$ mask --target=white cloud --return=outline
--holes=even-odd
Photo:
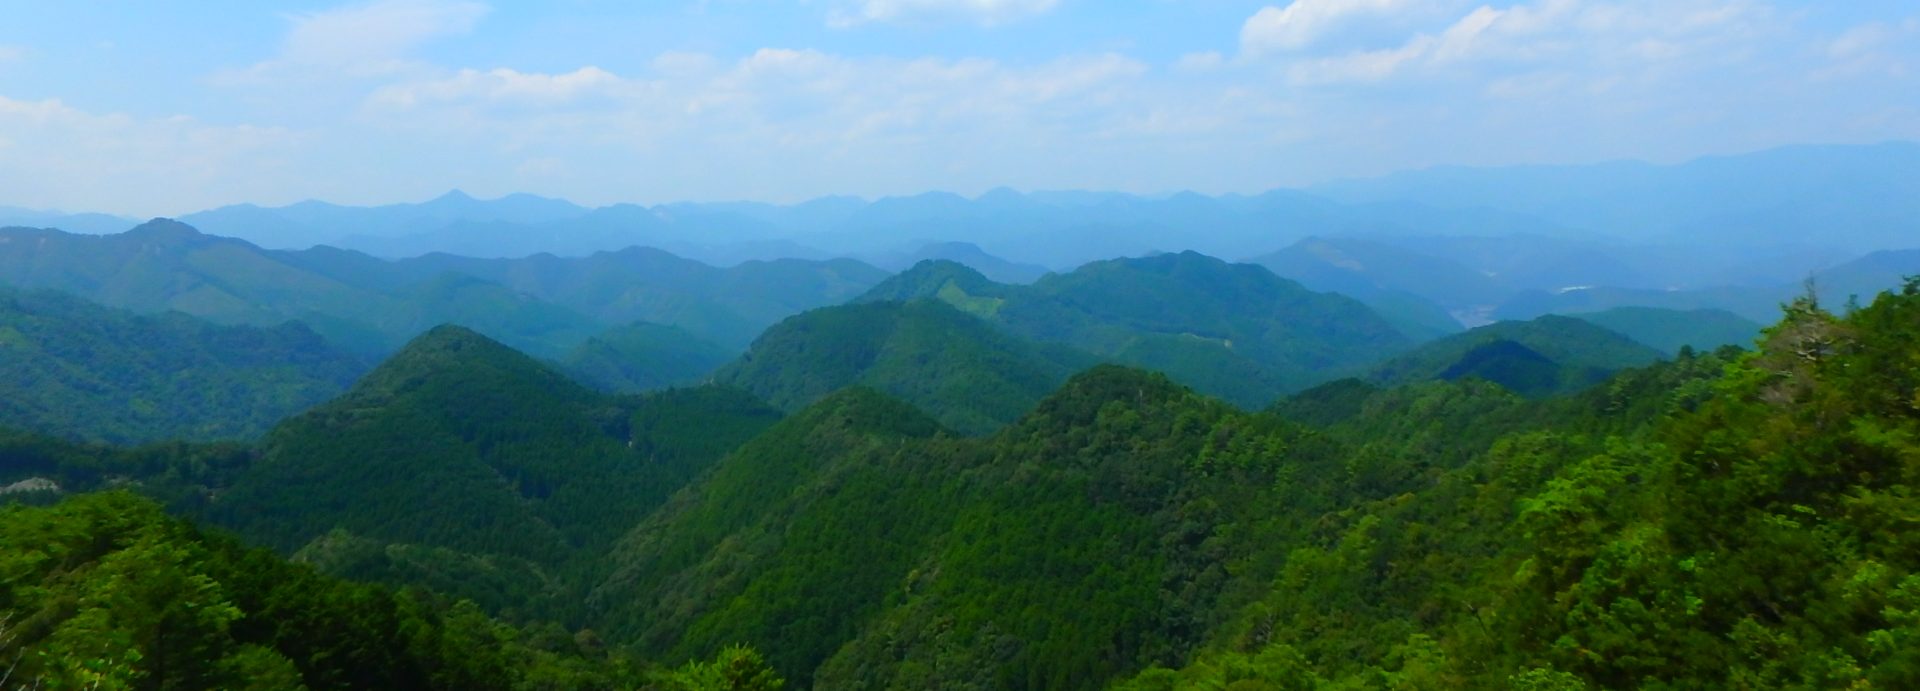
[[[1902,52],[1901,48],[1920,43],[1920,18],[1912,18],[1899,22],[1869,22],[1851,28],[1829,42],[1824,49],[1833,64],[1819,74],[1824,79],[1854,77],[1871,74],[1879,74],[1899,78],[1909,75],[1914,68],[1910,62],[1916,57],[1909,51]]]
[[[1225,57],[1219,51],[1205,51],[1182,55],[1175,63],[1175,69],[1187,72],[1205,72],[1215,70],[1225,66]]]
[[[548,106],[570,103],[621,85],[624,80],[613,74],[592,65],[568,73],[556,74],[524,73],[511,69],[499,68],[487,71],[464,69],[445,79],[388,85],[375,91],[369,98],[370,103],[383,108],[411,108],[424,103],[466,101]]]
[[[0,44],[0,64],[5,64],[11,62],[22,60],[27,55],[27,51],[24,47]]]
[[[1284,7],[1265,6],[1243,23],[1240,35],[1242,52],[1253,54],[1300,50],[1311,46],[1328,32],[1357,17],[1387,14],[1405,9],[1411,0],[1295,0]]]
[[[362,77],[387,75],[406,70],[410,53],[421,45],[436,38],[467,33],[490,11],[487,5],[469,0],[379,0],[316,12],[289,15],[292,26],[275,57],[240,70],[231,70],[214,75],[216,84],[256,84],[284,78],[291,73],[321,74],[332,77]]]
[[[857,0],[831,10],[828,23],[839,28],[869,23],[897,23],[924,24],[957,22],[991,26],[1036,16],[1051,11],[1059,4],[1059,0]]]
[[[1300,84],[1368,83],[1416,72],[1427,78],[1445,76],[1493,82],[1513,77],[1512,70],[1556,69],[1623,74],[1644,74],[1669,68],[1694,69],[1713,67],[1745,57],[1774,18],[1765,6],[1746,0],[1621,0],[1613,3],[1572,0],[1540,0],[1501,9],[1480,5],[1436,32],[1417,33],[1390,47],[1355,50],[1331,55],[1294,57],[1285,64],[1290,80]],[[1525,80],[1533,85],[1553,81],[1536,77]]]
[[[470,29],[486,8],[468,3],[375,3],[292,18],[289,36],[244,91],[213,92],[256,107],[251,122],[313,123],[295,131],[79,112],[56,101],[7,101],[0,107],[0,188],[14,203],[121,211],[176,210],[235,201],[283,202],[309,197],[366,203],[427,196],[454,186],[485,195],[524,191],[569,196],[588,203],[726,198],[791,199],[830,193],[874,194],[1015,187],[1239,190],[1442,163],[1478,164],[1681,156],[1794,142],[1920,138],[1911,93],[1920,53],[1920,23],[1897,16],[1832,32],[1769,0],[1269,0],[1265,21],[1244,20],[1243,47],[1192,53],[1152,67],[1125,55],[1060,48],[1053,60],[854,55],[772,47],[745,53],[663,52],[648,60],[614,54],[557,68],[511,63],[436,66],[417,57],[421,45]],[[1058,6],[1058,2],[1003,4],[814,3],[842,10],[848,22],[1007,22]],[[368,22],[387,28],[366,36],[348,28]]]
[[[184,116],[138,118],[123,114],[97,114],[77,109],[57,99],[33,101],[15,100],[0,96],[0,140],[9,144],[0,148],[0,190],[41,207],[85,209],[136,214],[171,213],[223,203],[237,195],[271,196],[276,183],[287,183],[271,174],[302,137],[283,128],[209,124]]]
[[[583,160],[678,161],[685,168],[668,179],[653,179],[643,188],[652,200],[700,195],[693,185],[737,185],[763,197],[791,188],[795,178],[812,181],[808,193],[832,193],[853,178],[897,192],[939,186],[940,170],[927,161],[979,162],[1049,151],[1065,161],[1145,112],[1159,112],[1166,122],[1185,122],[1186,104],[1171,110],[1143,89],[1149,68],[1120,54],[1082,54],[1025,66],[984,59],[850,57],[811,50],[768,48],[728,61],[687,53],[660,56],[643,74],[619,75],[593,68],[551,74],[465,70],[446,77],[391,84],[370,95],[356,118],[374,140],[431,140],[495,162],[485,165],[520,175],[544,174],[549,183],[576,175],[598,186],[656,173],[652,167],[626,165],[617,173]],[[760,188],[756,180],[787,181]]]

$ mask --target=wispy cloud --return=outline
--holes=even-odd
[[[424,43],[442,37],[467,33],[490,11],[488,5],[470,0],[379,0],[321,11],[287,16],[292,25],[276,56],[246,68],[223,72],[215,76],[216,83],[259,83],[282,77],[293,71],[322,72],[339,76],[362,77],[390,74],[404,69],[412,52]]]
[[[1388,45],[1329,52],[1303,51],[1270,58],[1278,60],[1292,83],[1300,85],[1376,84],[1395,77],[1448,78],[1495,82],[1538,70],[1567,70],[1601,76],[1629,77],[1724,67],[1728,62],[1754,59],[1767,33],[1787,30],[1781,18],[1767,6],[1750,0],[1537,0],[1500,9],[1482,5],[1464,13],[1438,29],[1416,32]],[[1272,43],[1305,49],[1309,43]],[[1298,0],[1289,10],[1306,3],[1332,0]],[[1243,50],[1262,55],[1243,39]],[[1253,27],[1260,14],[1247,21]]]
[[[1028,18],[1049,12],[1059,4],[1059,0],[855,0],[834,8],[829,13],[829,25],[842,28],[871,23],[927,24],[958,23],[991,26]]]
[[[6,101],[0,116],[0,185],[13,203],[133,211],[148,198],[164,210],[239,200],[394,200],[460,187],[481,193],[540,192],[595,202],[730,198],[793,199],[817,194],[984,190],[992,186],[1237,191],[1442,163],[1481,164],[1679,157],[1800,142],[1919,138],[1920,20],[1901,12],[1855,13],[1849,26],[1775,0],[1301,0],[1210,21],[1214,44],[1198,41],[1151,61],[1099,41],[981,55],[736,45],[650,52],[650,58],[600,50],[569,64],[556,53],[535,66],[460,46],[472,63],[436,64],[424,48],[472,30],[491,40],[520,36],[475,2],[390,0],[286,17],[285,34],[252,68],[230,71],[191,119],[156,117],[132,104],[122,116],[88,98]],[[857,22],[1001,24],[1064,7],[1060,2],[889,3],[814,1]]]
[[[25,58],[27,54],[27,49],[20,46],[8,45],[0,44],[0,65],[21,60]]]
[[[1243,23],[1240,34],[1241,49],[1246,53],[1258,54],[1305,49],[1323,38],[1327,33],[1349,22],[1370,16],[1379,16],[1405,10],[1415,0],[1295,0],[1283,7],[1268,6],[1261,9]]]
[[[15,100],[0,96],[0,188],[19,198],[34,200],[39,206],[141,213],[164,209],[173,211],[221,202],[234,193],[267,196],[290,180],[273,174],[285,155],[303,136],[283,128],[209,124],[187,116],[145,118],[116,113],[94,113],[75,108],[57,99]],[[97,195],[103,190],[112,190],[111,201],[105,204]]]

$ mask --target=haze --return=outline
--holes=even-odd
[[[357,205],[425,200],[455,187],[482,198],[529,192],[589,205],[724,200],[792,202],[823,195],[886,196],[941,190],[972,196],[991,189],[1243,193],[1440,165],[1570,164],[1633,158],[1661,163],[1796,144],[1859,144],[1920,138],[1920,19],[1906,1],[1806,3],[1771,0],[1539,0],[1528,2],[1309,0],[1273,4],[1227,0],[820,0],[812,2],[487,3],[464,0],[385,0],[377,2],[191,5],[0,2],[0,206],[170,216],[235,203],[278,205],[312,198]]]

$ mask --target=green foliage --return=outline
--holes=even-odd
[[[200,440],[254,438],[278,421],[344,391],[365,368],[358,359],[334,349],[297,322],[269,328],[214,325],[175,313],[147,317],[98,306],[54,291],[21,292],[0,288],[0,424],[79,439],[127,443],[166,439]]]
[[[705,341],[679,328],[641,322],[605,331],[573,349],[562,362],[563,369],[578,380],[603,390],[622,393],[637,393],[696,383],[733,358],[734,353]]]
[[[50,508],[0,508],[0,658],[8,662],[3,682],[18,688],[174,689],[333,689],[388,688],[452,689],[617,688],[639,681],[625,663],[567,636],[545,637],[490,621],[470,605],[343,582],[220,537],[207,535],[162,513],[158,506],[122,492],[75,497]]]
[[[1523,322],[1500,322],[1434,341],[1373,367],[1368,378],[1382,384],[1398,384],[1472,376],[1503,384],[1519,393],[1535,397],[1576,392],[1605,380],[1612,372],[1661,360],[1662,353],[1614,332],[1579,319],[1550,315]]]
[[[1639,342],[1659,349],[1670,355],[1676,354],[1683,348],[1710,350],[1729,345],[1750,347],[1762,330],[1761,325],[1729,312],[1716,309],[1674,310],[1649,307],[1618,307],[1604,311],[1568,315],[1619,333]]]
[[[1103,364],[1076,375],[991,436],[961,436],[909,403],[858,381],[931,363],[998,363],[978,320],[935,302],[864,304],[793,323],[836,336],[792,357],[796,413],[784,419],[742,391],[706,387],[624,398],[597,394],[480,335],[451,327],[425,335],[342,398],[282,425],[261,446],[168,444],[127,449],[0,434],[0,476],[18,499],[124,483],[185,514],[209,517],[330,573],[419,586],[474,602],[338,584],[309,567],[222,545],[122,494],[45,509],[9,508],[0,530],[6,613],[37,678],[101,681],[100,686],[298,682],[314,687],[531,685],[590,688],[614,679],[666,688],[767,688],[783,677],[804,688],[1682,688],[1910,688],[1920,683],[1920,543],[1910,534],[1920,465],[1920,281],[1839,317],[1801,301],[1748,352],[1680,350],[1670,361],[1580,321],[1546,319],[1451,343],[1452,356],[1404,360],[1421,381],[1390,388],[1359,379],[1330,383],[1250,414],[1151,373]],[[1073,308],[1155,334],[1213,319],[1139,304]],[[947,274],[934,292],[959,290],[1004,328],[1026,298]],[[1592,386],[1551,398],[1521,396],[1578,361],[1617,372]],[[1209,283],[1221,275],[1176,257],[1138,280]],[[661,664],[637,682],[604,645]],[[112,530],[52,527],[65,510]],[[1262,291],[1258,277],[1204,292]],[[1126,298],[1124,285],[1085,292]]]
[[[787,316],[854,297],[886,277],[885,272],[853,260],[749,262],[729,268],[712,267],[649,248],[634,248],[569,259],[542,254],[518,259],[478,259],[436,253],[392,262],[324,246],[302,251],[265,250],[237,239],[208,236],[172,220],[158,219],[124,233],[96,237],[25,228],[0,228],[0,275],[15,287],[63,290],[103,304],[144,313],[177,311],[219,323],[271,326],[298,319],[343,349],[369,356],[384,355],[431,328],[449,323],[462,325],[540,357],[559,358],[607,327],[642,321],[678,327],[725,348],[741,348],[766,327]]]
[[[1573,398],[1520,405],[1476,425],[1460,419],[1458,428],[1493,427],[1495,441],[1483,447],[1484,433],[1458,439],[1469,451],[1460,465],[1439,468],[1401,494],[1355,505],[1334,515],[1325,536],[1293,549],[1270,589],[1197,660],[1177,671],[1150,671],[1129,682],[1135,688],[1219,688],[1249,656],[1277,649],[1300,655],[1326,686],[1437,688],[1908,688],[1920,682],[1911,647],[1920,550],[1896,525],[1913,519],[1913,489],[1920,461],[1920,280],[1839,318],[1806,300],[1795,303],[1750,354],[1731,350],[1704,357],[1685,350],[1675,362],[1629,373]],[[1372,401],[1328,430],[1335,436],[1393,444],[1378,423],[1384,412]]]
[[[1510,340],[1500,339],[1477,345],[1437,375],[1438,379],[1451,381],[1466,378],[1476,378],[1498,384],[1522,396],[1537,397],[1548,396],[1563,390],[1585,388],[1605,378],[1606,370],[1566,368],[1530,348]]]
[[[1039,342],[1067,345],[1110,361],[1164,372],[1179,381],[1242,406],[1257,407],[1271,403],[1275,397],[1348,373],[1408,347],[1412,342],[1363,304],[1343,296],[1313,292],[1256,266],[1231,264],[1191,252],[1089,263],[1069,273],[1048,275],[1031,285],[999,285],[953,262],[926,261],[870,290],[861,301],[900,301],[921,298],[937,299],[986,319],[1011,334]]]
[[[745,356],[715,374],[715,381],[744,388],[783,408],[794,411],[849,385],[875,388],[922,408],[951,429],[981,435],[1016,419],[1074,371],[1092,363],[1093,357],[1056,346],[1035,345],[1002,333],[938,300],[915,300],[907,303],[875,302],[823,308],[792,317],[764,333]]]
[[[745,646],[730,646],[721,650],[711,662],[692,662],[671,672],[655,675],[652,686],[663,691],[778,691],[784,687],[784,681],[771,669],[757,652]]]

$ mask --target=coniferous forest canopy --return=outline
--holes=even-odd
[[[1522,0],[1494,5],[1278,0],[1201,3],[879,0],[778,3],[501,3],[488,0],[325,0],[289,8],[42,4],[0,14],[0,691],[429,689],[735,691],[1019,690],[1224,691],[1920,689],[1920,146],[1911,95],[1920,92],[1920,14],[1890,2]]]

